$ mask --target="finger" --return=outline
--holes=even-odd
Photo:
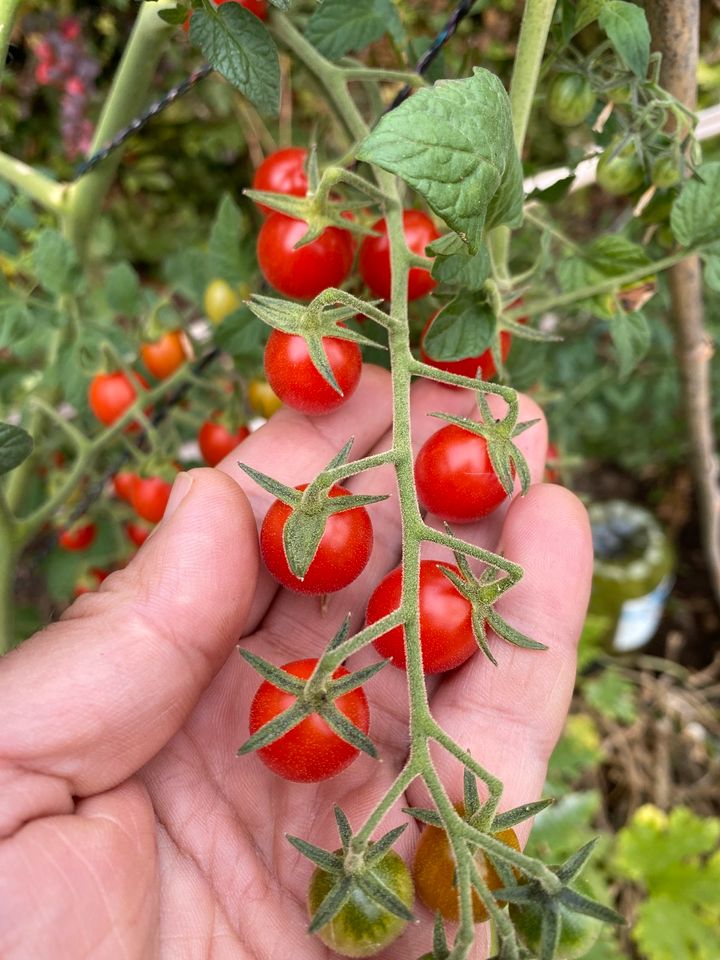
[[[392,414],[389,373],[381,368],[365,364],[363,368],[359,385],[349,400],[335,411],[325,416],[309,417],[284,406],[260,429],[249,436],[234,455],[224,460],[221,468],[236,480],[252,504],[259,526],[274,498],[264,490],[237,465],[237,460],[268,474],[282,483],[292,486],[311,481],[353,436],[354,440],[350,460],[362,458],[374,447],[390,427]],[[255,600],[246,624],[246,632],[251,632],[260,622],[279,587],[263,566],[258,582]]]
[[[548,758],[560,735],[574,686],[577,644],[587,606],[592,573],[592,543],[586,511],[575,495],[555,484],[533,485],[527,496],[512,503],[502,533],[503,554],[524,568],[523,579],[496,604],[499,614],[517,630],[547,645],[545,652],[517,648],[498,638],[491,638],[491,647],[499,663],[496,668],[479,653],[458,670],[444,677],[431,702],[431,711],[441,727],[493,775],[500,778],[505,785],[501,810],[536,799],[542,790]],[[439,773],[453,800],[462,799],[462,767],[445,752],[433,750]],[[411,792],[411,803],[421,805],[427,802],[426,790],[416,785]],[[530,827],[526,823],[517,831],[524,839]]]
[[[62,621],[48,627],[0,662],[0,700],[3,704],[0,756],[6,765],[5,788],[0,794],[0,830],[13,830],[27,817],[72,809],[72,798],[105,790],[123,781],[159,750],[177,730],[232,649],[244,625],[253,594],[258,566],[256,528],[250,505],[235,483],[218,471],[199,469],[177,477],[165,519],[126,569],[107,577],[99,592],[82,596],[69,610]],[[31,695],[34,709],[26,709]]]

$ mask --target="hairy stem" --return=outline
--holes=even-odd
[[[8,54],[10,41],[15,19],[21,0],[0,0],[0,80],[1,80]]]

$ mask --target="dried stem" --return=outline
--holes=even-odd
[[[705,328],[702,294],[702,278],[699,258],[694,256],[671,268],[669,278],[676,348],[681,377],[685,410],[688,421],[695,487],[698,501],[705,556],[716,601],[720,604],[720,492],[718,481],[720,466],[716,452],[712,421],[712,404],[710,382],[710,361],[713,353],[712,342]],[[660,51],[663,56],[660,79],[663,87],[690,109],[695,109],[697,95],[696,80],[699,46],[699,0],[648,0],[646,7],[650,23],[654,50]]]

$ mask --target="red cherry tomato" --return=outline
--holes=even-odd
[[[267,19],[268,11],[268,7],[267,0],[216,0],[216,5],[219,6],[227,2],[235,2],[239,4],[263,21]],[[187,33],[189,30],[190,21],[192,14],[188,14],[183,24],[183,30]]]
[[[441,519],[457,523],[468,523],[481,519],[497,508],[508,497],[489,460],[485,438],[450,423],[432,435],[421,448],[415,461],[415,478],[418,497],[422,505]]]
[[[242,424],[234,434],[223,424],[207,421],[202,425],[198,434],[198,442],[201,454],[208,465],[213,467],[234,450],[236,446],[249,436],[250,430]]]
[[[295,245],[306,233],[307,226],[304,221],[291,218],[279,212],[272,212],[263,224],[257,237],[257,253],[258,263],[267,282],[283,295],[309,301],[327,288],[341,286],[352,268],[354,245],[351,233],[336,227],[329,227],[318,237],[307,245],[294,249]]]
[[[129,538],[137,547],[141,546],[149,536],[151,529],[140,524],[132,522],[128,522],[125,528]]]
[[[298,782],[317,782],[334,776],[346,768],[360,752],[337,735],[319,714],[311,714],[276,741],[257,751],[259,758],[274,772],[285,779]],[[251,735],[296,702],[295,695],[280,690],[268,681],[263,681],[251,703],[249,725]],[[362,687],[356,689],[335,699],[335,705],[354,725],[367,734],[369,727],[369,707]],[[300,679],[309,679],[318,660],[305,659],[284,664],[283,669]],[[349,671],[340,665],[333,675],[333,679],[347,676]]]
[[[158,477],[137,477],[132,493],[132,506],[136,513],[144,519],[152,523],[157,523],[162,519],[170,494],[172,485]]]
[[[133,487],[138,476],[132,472],[122,471],[115,475],[112,482],[115,496],[124,501],[130,504],[132,497],[132,493]]]
[[[425,674],[444,672],[458,667],[477,651],[478,645],[472,627],[470,603],[442,572],[438,561],[422,560],[420,567],[419,605],[420,609],[420,640]],[[402,567],[397,567],[378,584],[368,603],[365,622],[369,625],[376,622],[400,607],[402,583]],[[403,627],[396,627],[374,641],[375,648],[382,657],[391,659],[392,664],[401,669],[406,669],[406,660]],[[458,568],[449,563],[443,565],[459,574]]]
[[[495,376],[497,372],[491,350],[487,349],[481,355],[453,361],[437,360],[427,353],[424,343],[426,334],[437,313],[434,313],[428,320],[422,332],[420,340],[420,357],[422,361],[436,368],[459,375],[475,378],[479,369],[483,380],[488,380]],[[500,345],[503,362],[508,358],[511,342],[511,334],[505,330],[500,332]]]
[[[334,337],[324,337],[321,343],[342,394],[337,393],[316,369],[311,359],[306,342],[302,337],[273,329],[265,347],[264,362],[266,377],[273,391],[282,402],[305,414],[316,415],[329,413],[345,402],[356,389],[361,375],[362,357],[359,346],[353,342]]]
[[[364,237],[359,251],[358,268],[363,280],[375,296],[388,300],[391,294],[391,275],[389,241],[387,235],[387,226],[384,219],[380,219],[371,227],[374,231],[382,233],[377,237]],[[405,210],[402,215],[406,242],[411,251],[419,255],[424,255],[426,246],[440,236],[430,218],[424,212],[415,210]],[[422,268],[414,267],[409,271],[408,284],[408,300],[415,300],[431,292],[436,285],[429,271]]]
[[[296,147],[290,147],[270,153],[256,170],[253,179],[252,186],[254,190],[303,197],[307,194],[308,182],[305,167],[307,152],[304,148]],[[267,217],[273,210],[259,203],[259,210]]]
[[[97,530],[94,522],[81,525],[77,525],[69,529],[63,530],[59,537],[59,546],[65,550],[75,552],[85,550],[91,545],[95,538]]]
[[[95,375],[91,382],[88,395],[88,401],[91,410],[98,420],[106,426],[110,426],[125,413],[128,408],[135,402],[137,395],[136,387],[128,378],[124,372],[119,371],[111,373]],[[138,374],[134,374],[135,379],[144,387],[148,386],[146,381]]]
[[[165,379],[177,370],[186,360],[187,356],[184,344],[182,331],[176,330],[164,333],[156,342],[142,344],[140,351],[141,357],[146,367],[151,374],[158,379]]]
[[[546,463],[543,480],[547,483],[561,483],[560,476],[558,469]],[[547,448],[546,461],[550,461],[554,462],[558,460],[560,456],[558,448],[554,443],[550,442]]]
[[[302,581],[291,572],[286,559],[283,544],[283,530],[291,511],[290,507],[277,499],[269,509],[262,524],[260,535],[260,546],[263,559],[269,571],[283,586],[300,593],[318,595],[335,592],[345,587],[359,576],[369,560],[373,544],[373,529],[369,514],[364,507],[358,507],[331,515],[328,519],[316,553]],[[336,484],[329,493],[334,497],[349,495],[349,491]],[[306,489],[307,483],[295,488],[299,490]]]

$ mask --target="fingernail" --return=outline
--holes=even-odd
[[[193,479],[188,472],[179,472],[175,478],[164,514],[163,520],[169,519],[176,511],[180,504],[190,491],[193,483]]]

